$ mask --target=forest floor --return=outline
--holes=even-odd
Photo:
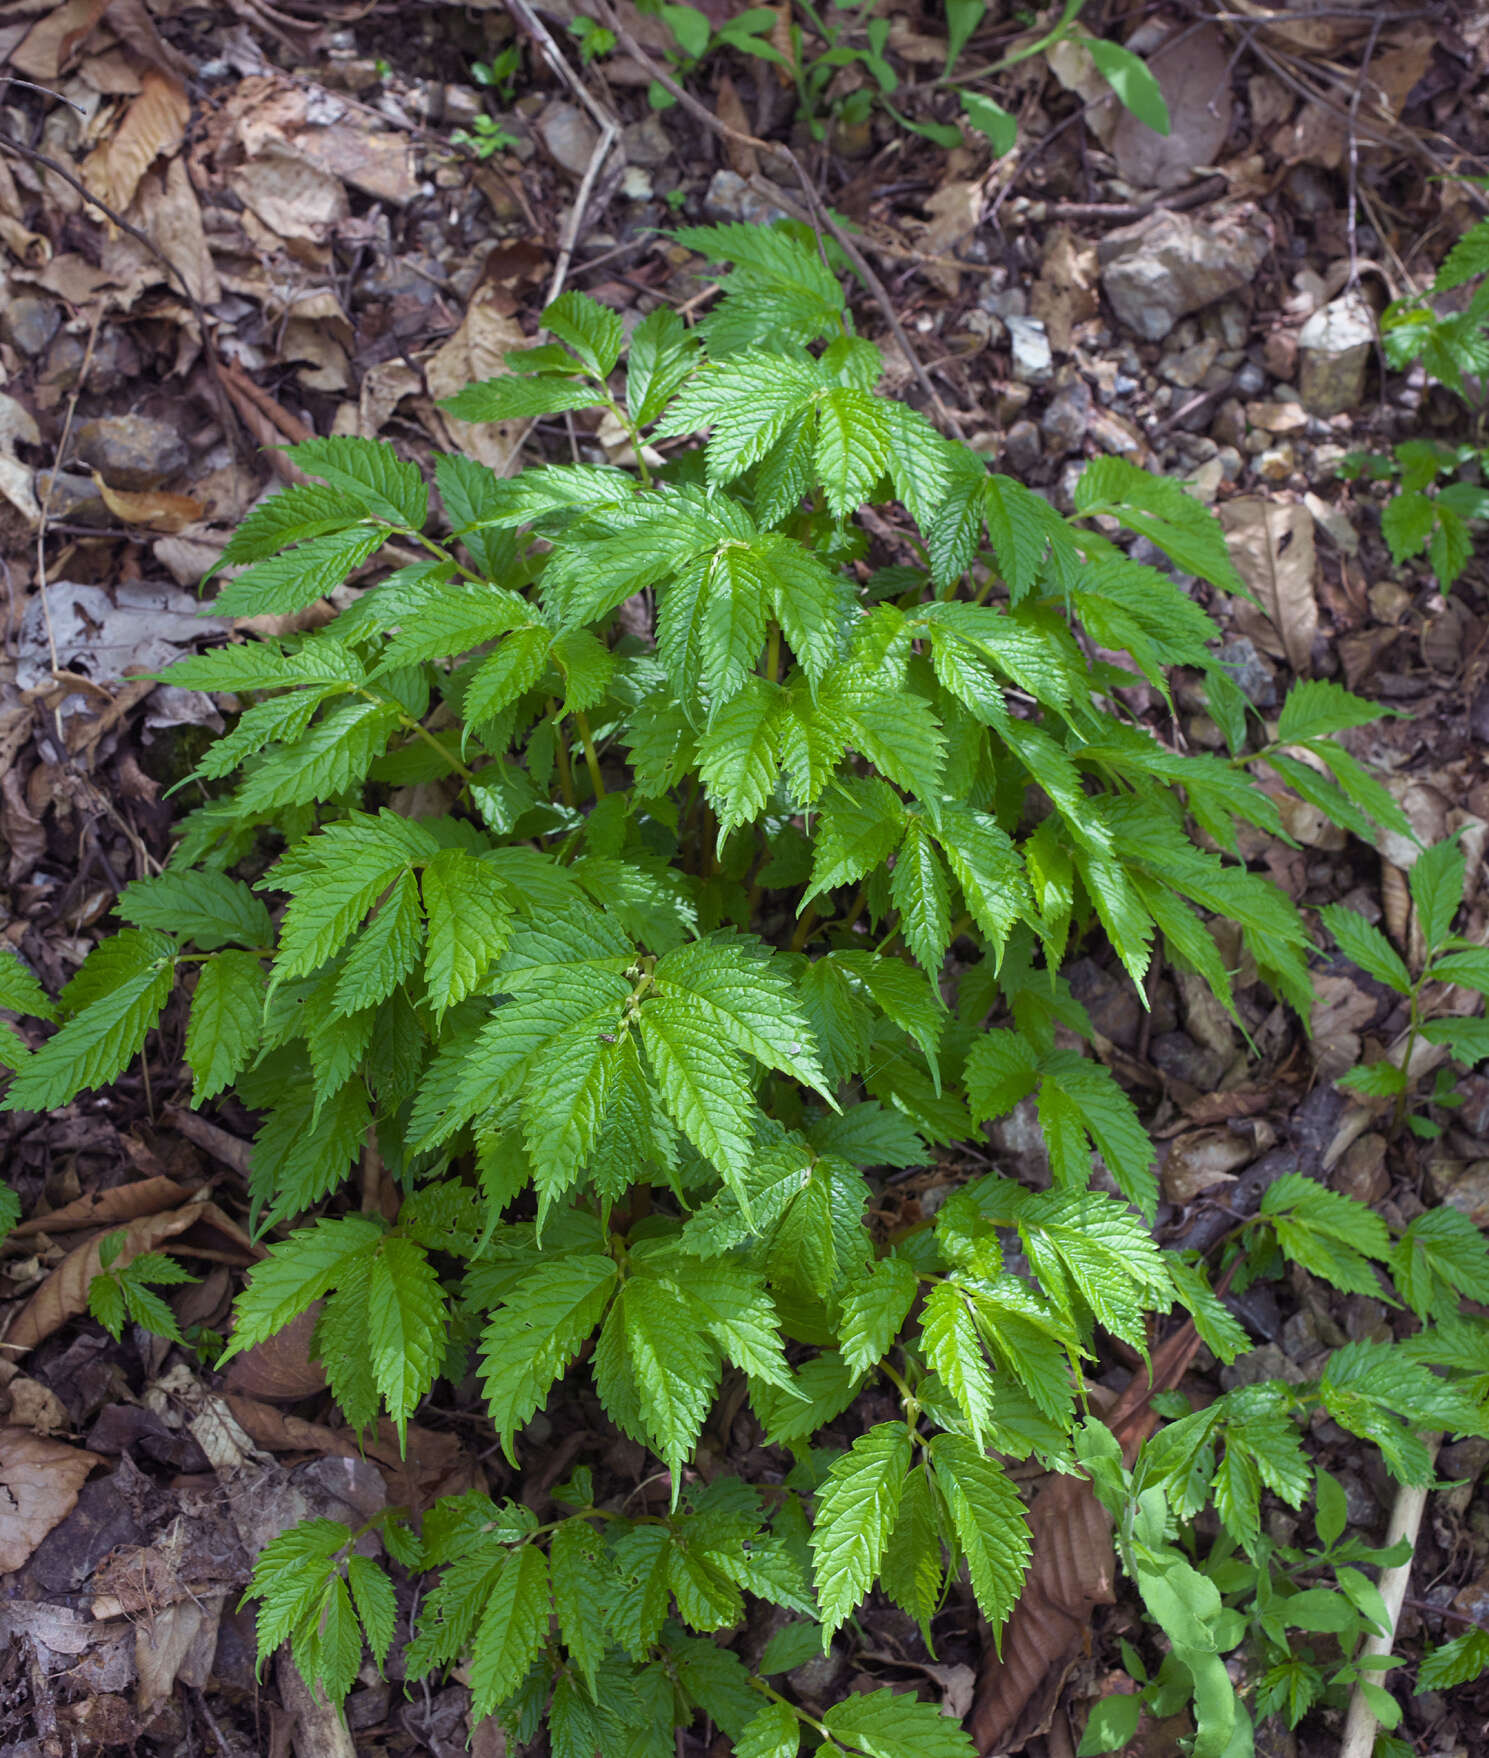
[[[285,477],[278,445],[313,434],[378,435],[415,460],[455,445],[504,470],[515,456],[602,459],[622,441],[580,415],[517,431],[452,427],[435,405],[525,340],[560,283],[637,317],[664,301],[692,314],[711,297],[700,260],[666,236],[675,225],[798,215],[802,197],[763,141],[792,143],[823,201],[852,226],[883,293],[854,290],[859,327],[886,348],[893,388],[1064,507],[1083,461],[1107,452],[1188,480],[1221,517],[1257,603],[1210,598],[1237,681],[1265,715],[1297,676],[1333,677],[1399,713],[1349,737],[1401,804],[1424,845],[1462,831],[1471,881],[1461,932],[1489,940],[1489,575],[1476,559],[1446,596],[1423,565],[1393,566],[1381,536],[1379,491],[1339,474],[1346,453],[1410,437],[1467,438],[1461,403],[1378,354],[1332,359],[1304,327],[1326,306],[1383,304],[1422,285],[1486,200],[1464,177],[1489,173],[1489,14],[1458,6],[1299,9],[1290,21],[1242,3],[1090,4],[1081,22],[1150,55],[1173,114],[1166,142],[1124,112],[1070,46],[987,72],[1028,36],[1028,16],[993,0],[957,60],[958,83],[1017,117],[1018,145],[1000,156],[957,116],[942,9],[909,1],[826,17],[851,55],[824,69],[811,120],[779,66],[690,34],[688,65],[663,21],[621,3],[615,48],[574,24],[574,0],[238,0],[0,0],[0,924],[53,992],[105,930],[119,888],[158,869],[171,844],[171,788],[222,721],[222,704],[142,676],[227,627],[197,616],[197,586],[243,513]],[[312,1513],[410,1503],[475,1485],[539,1500],[579,1456],[634,1491],[649,1464],[575,1396],[528,1426],[521,1483],[500,1463],[473,1387],[440,1387],[400,1451],[387,1433],[362,1453],[337,1422],[299,1333],[219,1377],[198,1354],[132,1328],[116,1343],[85,1312],[98,1238],[119,1225],[180,1255],[201,1277],[173,1301],[181,1328],[221,1332],[256,1245],[245,1230],[251,1116],[229,1100],[188,1113],[179,1018],[169,1013],[145,1067],[50,1116],[0,1116],[0,1153],[25,1219],[0,1248],[0,1486],[0,1755],[311,1753],[316,1717],[286,1670],[255,1680],[250,1614],[236,1610],[251,1559],[229,1502],[252,1495],[260,1534]],[[1401,1032],[1399,998],[1337,954],[1320,960],[1311,1037],[1279,1005],[1252,1008],[1249,1044],[1198,983],[1160,970],[1143,1008],[1113,957],[1085,956],[1068,972],[1109,1065],[1135,1096],[1162,1152],[1161,1241],[1181,1241],[1238,1184],[1296,1166],[1401,1222],[1442,1201],[1489,1228],[1489,1074],[1461,1081],[1435,1140],[1387,1138],[1378,1110],[1331,1084]],[[1489,1616],[1489,1442],[1464,1441],[1444,1453],[1396,1646],[1406,1657]],[[1406,839],[1356,840],[1291,800],[1287,842],[1254,833],[1242,851],[1306,909],[1343,900],[1411,946]],[[956,1602],[931,1661],[906,1617],[871,1603],[854,1638],[792,1677],[800,1699],[829,1701],[860,1679],[921,1686],[965,1713],[984,1641],[969,1602]],[[1234,1367],[1193,1369],[1200,1394],[1255,1378],[1304,1378],[1329,1346],[1382,1332],[1385,1306],[1299,1279],[1255,1288],[1235,1304],[1259,1346]],[[469,1737],[465,1686],[410,1691],[367,1677],[347,1706],[358,1752],[457,1755]],[[1122,1588],[1028,1749],[1070,1753],[1068,1707],[1122,1687],[1117,1642],[1140,1615]],[[1409,1700],[1402,1732],[1422,1755],[1489,1752],[1489,1681]],[[1311,1445],[1347,1488],[1351,1530],[1379,1543],[1395,1492],[1373,1451],[1326,1423]],[[1195,749],[1220,742],[1200,696],[1170,705],[1135,676],[1128,704]],[[1043,1152],[1025,1107],[989,1132],[1000,1164],[1037,1181]],[[966,1172],[953,1157],[886,1192],[902,1218],[927,1211]],[[1331,1754],[1337,1718],[1263,1730],[1270,1753]],[[677,74],[723,129],[665,97],[633,50]],[[1184,1727],[1144,1722],[1131,1751],[1168,1758]],[[716,1437],[725,1457],[759,1446],[744,1417]],[[1136,1365],[1113,1354],[1092,1377],[1115,1395]],[[733,0],[708,0],[707,25],[727,29]],[[1298,1519],[1275,1505],[1268,1528],[1283,1543]],[[829,48],[803,11],[805,59]],[[505,1746],[486,1723],[473,1749],[492,1758]]]

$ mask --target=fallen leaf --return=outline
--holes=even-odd
[[[83,1483],[93,1468],[102,1462],[100,1455],[39,1436],[24,1428],[9,1426],[0,1429],[0,1574],[12,1573],[22,1567],[49,1532],[73,1510]]]
[[[753,131],[749,118],[735,86],[727,74],[722,74],[716,90],[715,109],[720,122],[739,134],[752,135]],[[746,143],[725,137],[724,148],[730,169],[747,180],[757,174],[760,168],[756,150]]]
[[[310,1358],[310,1341],[323,1304],[318,1301],[270,1337],[234,1357],[226,1372],[226,1383],[233,1392],[258,1400],[294,1402],[317,1394],[326,1388],[326,1374],[320,1363]]]
[[[1238,1169],[1255,1156],[1255,1148],[1245,1137],[1227,1129],[1214,1128],[1183,1135],[1174,1140],[1163,1163],[1161,1181],[1164,1197],[1173,1204],[1187,1204],[1203,1191],[1234,1181]]]
[[[1312,517],[1305,506],[1253,497],[1241,497],[1224,503],[1217,510],[1236,566],[1278,634],[1290,665],[1299,676],[1310,673],[1313,642],[1319,627],[1314,582],[1316,558]]]
[[[231,190],[277,238],[322,242],[336,224],[346,219],[350,211],[346,192],[341,180],[285,142],[266,142],[260,154],[232,172],[228,180]]]
[[[25,1237],[37,1234],[55,1234],[93,1228],[118,1226],[140,1217],[179,1207],[191,1194],[186,1188],[163,1176],[155,1176],[102,1191],[87,1193],[49,1214],[29,1218],[12,1229],[11,1237]]]
[[[141,1619],[136,1628],[135,1660],[139,1676],[137,1707],[142,1715],[171,1696],[178,1680],[200,1690],[209,1682],[219,1636],[219,1626],[228,1595],[219,1593],[178,1600]]]
[[[196,74],[195,64],[162,39],[144,0],[107,0],[106,14],[109,24],[123,43],[146,64],[164,74],[183,80]]]
[[[152,69],[142,76],[140,94],[130,104],[114,137],[94,151],[84,163],[84,180],[90,189],[121,213],[130,206],[144,174],[158,157],[173,157],[182,144],[190,117],[190,105],[184,90],[176,80]]]
[[[528,339],[507,309],[508,299],[499,287],[482,282],[473,293],[459,329],[425,362],[425,380],[429,395],[436,400],[450,397],[468,384],[505,373],[504,351],[526,346]],[[436,438],[454,450],[470,455],[500,474],[510,472],[529,424],[522,421],[473,424],[440,412],[431,416]]]
[[[91,473],[93,481],[110,512],[124,524],[145,526],[169,534],[176,533],[201,519],[205,510],[201,502],[189,496],[158,490],[131,492],[114,489],[96,471]]]
[[[65,0],[64,4],[37,22],[10,55],[9,64],[16,72],[44,84],[55,81],[69,65],[104,12],[108,0]]]
[[[204,306],[214,305],[222,298],[222,289],[206,239],[200,207],[184,159],[177,157],[170,160],[162,174],[149,172],[141,182],[136,209],[138,223],[162,254],[180,274],[191,294]]]
[[[1139,187],[1165,189],[1193,180],[1198,168],[1212,165],[1224,144],[1231,126],[1230,52],[1214,24],[1186,29],[1147,56],[1148,67],[1159,83],[1170,114],[1170,133],[1161,136],[1125,108],[1121,111],[1108,143],[1123,177]]]
[[[89,1287],[101,1270],[100,1245],[113,1229],[106,1229],[69,1252],[36,1291],[12,1325],[5,1342],[12,1353],[24,1353],[87,1309]],[[212,1242],[206,1248],[215,1259],[249,1264],[264,1253],[212,1202],[193,1202],[173,1210],[137,1218],[123,1226],[124,1242],[113,1264],[121,1269],[135,1258],[174,1239],[183,1250],[182,1235],[200,1226],[210,1231]]]

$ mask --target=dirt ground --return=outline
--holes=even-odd
[[[801,212],[784,160],[741,139],[790,143],[879,279],[854,295],[860,327],[886,347],[894,388],[1062,506],[1084,461],[1108,452],[1189,480],[1222,518],[1257,605],[1194,588],[1225,626],[1227,663],[1264,714],[1298,676],[1333,677],[1401,712],[1349,737],[1429,843],[1459,829],[1471,858],[1465,934],[1488,939],[1489,578],[1477,559],[1447,596],[1421,566],[1394,567],[1381,537],[1379,490],[1339,474],[1346,453],[1412,435],[1468,437],[1462,404],[1370,349],[1321,357],[1309,319],[1343,303],[1371,322],[1387,301],[1420,286],[1487,200],[1469,179],[1489,173],[1489,13],[1458,5],[1268,10],[1244,0],[1091,1],[1081,22],[1151,56],[1174,120],[1166,142],[1122,111],[1071,46],[984,74],[1027,35],[1029,20],[994,0],[959,59],[959,82],[1017,116],[1018,145],[1000,157],[957,116],[940,7],[876,5],[895,88],[883,103],[863,61],[837,68],[819,100],[817,139],[777,65],[721,48],[679,76],[731,135],[650,97],[674,39],[626,0],[619,47],[591,58],[571,0],[347,0],[0,0],[0,923],[0,930],[55,992],[105,930],[119,888],[158,869],[171,844],[171,788],[230,708],[141,677],[229,626],[198,614],[197,587],[241,516],[286,476],[280,444],[316,433],[379,436],[416,461],[458,447],[502,471],[541,457],[603,460],[624,442],[581,415],[516,429],[466,427],[435,405],[532,335],[552,289],[575,286],[636,319],[662,302],[701,312],[710,291],[669,227]],[[246,1232],[250,1114],[228,1099],[188,1113],[181,1016],[169,1011],[145,1066],[50,1116],[0,1115],[5,1172],[25,1217],[0,1251],[0,1758],[103,1752],[186,1755],[351,1751],[282,1662],[255,1679],[250,1615],[236,1610],[256,1548],[294,1520],[483,1487],[540,1504],[576,1458],[634,1490],[649,1463],[573,1388],[526,1432],[523,1476],[502,1465],[473,1384],[439,1387],[400,1453],[390,1432],[362,1453],[342,1429],[298,1328],[219,1375],[204,1365],[257,1245]],[[1285,1157],[1400,1222],[1443,1200],[1489,1228],[1489,1075],[1471,1074],[1436,1140],[1387,1141],[1377,1110],[1330,1083],[1401,1031],[1399,998],[1338,955],[1319,960],[1312,1038],[1277,1005],[1251,1006],[1248,1044],[1197,983],[1160,971],[1145,1014],[1114,959],[1084,958],[1068,974],[1162,1150],[1161,1242],[1189,1243],[1227,1192]],[[1396,1652],[1489,1624],[1489,1442],[1462,1441],[1440,1465]],[[1408,943],[1407,850],[1355,840],[1289,799],[1290,845],[1256,832],[1242,851],[1307,909],[1344,900]],[[908,1618],[871,1602],[857,1638],[792,1677],[801,1700],[829,1701],[861,1680],[918,1685],[964,1713],[984,1644],[969,1597],[953,1597],[931,1661]],[[1384,1305],[1299,1282],[1254,1290],[1236,1304],[1259,1347],[1231,1369],[1196,1363],[1196,1386],[1307,1376],[1324,1349],[1384,1332]],[[129,1328],[117,1344],[86,1313],[99,1238],[122,1224],[199,1274],[172,1302],[188,1349]],[[464,1685],[410,1688],[367,1674],[347,1704],[355,1752],[459,1754],[470,1736]],[[1489,1752],[1489,1683],[1408,1700],[1403,1734],[1422,1755]],[[1066,1707],[1121,1687],[1117,1640],[1140,1622],[1124,1589],[1029,1750],[1070,1752]],[[1325,1423],[1310,1444],[1348,1489],[1351,1530],[1379,1543],[1395,1492],[1372,1451]],[[1179,685],[1178,717],[1136,677],[1127,700],[1193,749],[1221,742],[1197,686]],[[1042,1151],[1024,1107],[990,1131],[1000,1164],[1037,1179]],[[895,1213],[923,1212],[968,1170],[954,1159],[885,1189]],[[1268,1753],[1332,1753],[1338,1718],[1262,1730]],[[760,1436],[740,1417],[712,1445],[746,1471]],[[1144,1722],[1131,1751],[1167,1758],[1184,1728]],[[1137,1364],[1114,1354],[1095,1377],[1115,1397]],[[869,41],[858,12],[830,20],[853,47]],[[497,1758],[503,1736],[483,1723],[472,1749]],[[1268,1528],[1285,1544],[1297,1519],[1276,1504]],[[679,1753],[726,1752],[694,1733]],[[709,0],[715,28],[738,8]]]

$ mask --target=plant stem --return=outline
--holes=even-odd
[[[1418,987],[1414,985],[1411,997],[1409,1028],[1402,1063],[1403,1084],[1397,1096],[1392,1118],[1392,1133],[1398,1133],[1404,1121],[1410,1092],[1411,1069],[1416,1043],[1420,1034],[1419,1003]]]
[[[581,740],[584,758],[596,800],[605,797],[606,791],[592,734],[586,715],[583,711],[576,711],[573,718]]]
[[[771,683],[779,682],[781,641],[779,625],[773,620],[770,625],[767,639],[765,675]]]
[[[573,808],[577,804],[569,755],[562,728],[562,719],[556,702],[548,715],[553,723],[555,745],[555,759],[558,773],[561,796],[565,805]]]
[[[803,950],[819,917],[819,912],[815,903],[809,903],[800,915],[789,945],[790,951],[799,953]]]

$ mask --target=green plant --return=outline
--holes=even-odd
[[[1489,1057],[1489,1019],[1455,1014],[1430,1015],[1432,1001],[1443,995],[1443,986],[1456,986],[1489,997],[1489,949],[1452,934],[1452,925],[1463,897],[1467,865],[1456,836],[1422,852],[1409,872],[1408,882],[1426,958],[1416,977],[1385,935],[1357,912],[1343,905],[1329,905],[1320,911],[1321,920],[1348,959],[1409,1003],[1409,1021],[1399,1052],[1348,1071],[1339,1083],[1368,1096],[1394,1099],[1394,1125],[1406,1123],[1415,1135],[1432,1140],[1442,1131],[1426,1114],[1407,1115],[1412,1091],[1421,1079],[1414,1066],[1419,1044],[1440,1047],[1455,1062],[1469,1068]],[[1431,1101],[1452,1108],[1462,1102],[1444,1068],[1439,1070]]]
[[[587,16],[579,15],[571,21],[568,28],[579,44],[581,64],[587,66],[594,60],[602,58],[612,53],[616,46],[616,39],[612,31]]]
[[[1244,592],[1215,519],[1176,484],[1109,457],[1086,468],[1069,518],[878,390],[880,352],[855,332],[831,256],[801,229],[722,226],[677,235],[733,272],[695,332],[663,308],[636,325],[572,292],[543,313],[548,336],[446,406],[468,422],[605,412],[630,435],[635,472],[581,461],[499,477],[459,454],[436,458],[437,515],[420,470],[381,444],[331,437],[290,449],[307,478],[256,507],[222,553],[221,615],[303,611],[396,541],[399,564],[316,632],[225,645],[170,669],[176,684],[238,695],[243,712],[203,759],[170,868],[120,895],[122,930],[93,950],[60,997],[61,1027],[30,1054],[17,1041],[6,1107],[41,1111],[118,1075],[181,989],[195,1105],[230,1089],[261,1116],[247,1194],[267,1251],[238,1302],[230,1355],[266,1339],[320,1301],[312,1344],[350,1426],[409,1423],[436,1379],[478,1368],[493,1427],[514,1465],[536,1412],[578,1398],[660,1461],[666,1487],[654,1509],[574,1471],[554,1517],[471,1493],[360,1532],[318,1521],[276,1540],[254,1569],[261,1652],[288,1638],[300,1668],[335,1699],[389,1643],[392,1579],[373,1553],[426,1577],[405,1662],[411,1680],[466,1662],[475,1711],[572,1758],[672,1755],[675,1729],[702,1713],[753,1758],[794,1755],[802,1737],[870,1758],[966,1758],[967,1738],[933,1706],[880,1690],[808,1715],[780,1677],[833,1639],[876,1583],[927,1636],[961,1572],[995,1631],[1018,1598],[1030,1541],[1006,1458],[1086,1470],[1123,1511],[1126,1559],[1176,1654],[1165,1678],[1199,1703],[1202,1757],[1241,1749],[1250,1721],[1216,1656],[1231,1629],[1169,1529],[1213,1496],[1245,1551],[1288,1424],[1234,1399],[1220,1467],[1163,1473],[1146,1454],[1130,1483],[1085,1408],[1081,1370],[1103,1331],[1144,1352],[1151,1317],[1180,1306],[1224,1360],[1246,1345],[1200,1263],[1157,1248],[1154,1149],[1060,970],[1072,949],[1106,944],[1140,987],[1158,945],[1236,1012],[1231,969],[1207,922],[1232,922],[1261,977],[1307,1018],[1309,940],[1291,902],[1237,858],[1237,823],[1283,830],[1249,766],[1260,760],[1347,826],[1410,828],[1391,798],[1332,738],[1375,711],[1335,684],[1297,685],[1269,744],[1211,649],[1217,626],[1163,571],[1130,561],[1114,536],[1137,532],[1219,591]],[[875,1191],[1032,1097],[1051,1163],[1049,1190],[983,1177],[907,1231],[876,1224]],[[1482,1398],[1395,1351],[1355,1363],[1331,1414],[1411,1467],[1409,1426],[1382,1410],[1383,1384],[1408,1387],[1405,1416],[1478,1433]],[[1308,1270],[1391,1255],[1306,1185],[1236,1244],[1247,1274],[1271,1273],[1263,1238]],[[1118,649],[1166,697],[1173,666],[1202,674],[1230,756],[1176,754],[1130,716],[1115,693],[1133,674],[1087,654]],[[718,1470],[711,1415],[724,1380],[781,1463],[761,1484]],[[749,1594],[785,1617],[753,1676],[715,1636],[740,1624]],[[1427,1238],[1433,1316],[1479,1287],[1480,1259],[1443,1270]],[[51,1004],[18,962],[0,965],[0,1002],[44,1018]],[[346,1190],[359,1168],[397,1194],[392,1223]],[[1200,1608],[1183,1634],[1165,1590]],[[1288,752],[1302,745],[1332,770],[1329,782]]]
[[[487,62],[476,61],[471,64],[472,77],[478,85],[495,90],[502,105],[507,107],[514,99],[516,82],[521,69],[522,47],[521,42],[513,42]]]
[[[518,139],[495,118],[482,114],[473,118],[469,130],[461,128],[452,131],[451,142],[466,149],[479,159],[485,160],[516,145]]]
[[[178,1343],[184,1340],[171,1307],[152,1288],[194,1283],[197,1279],[168,1255],[147,1251],[120,1262],[127,1235],[121,1230],[106,1235],[99,1243],[100,1273],[93,1277],[88,1288],[88,1312],[117,1340],[122,1336],[125,1322],[132,1321],[151,1333]]]
[[[1489,517],[1489,492],[1481,481],[1486,453],[1481,442],[1449,446],[1424,439],[1399,442],[1389,454],[1354,452],[1343,462],[1342,475],[1395,482],[1398,486],[1382,511],[1382,529],[1396,565],[1425,552],[1441,589],[1446,592],[1461,574],[1473,551],[1471,520]],[[1386,360],[1399,371],[1419,359],[1427,375],[1456,394],[1469,408],[1476,440],[1482,440],[1485,374],[1489,371],[1489,280],[1489,220],[1470,229],[1452,249],[1425,293],[1395,300],[1384,312],[1381,328]],[[1474,281],[1479,283],[1461,310],[1447,311],[1443,299]]]
[[[708,15],[693,6],[645,0],[639,9],[657,16],[668,26],[676,46],[665,58],[680,81],[691,78],[706,58],[724,47],[786,68],[788,60],[769,39],[778,22],[776,11],[768,7],[745,8],[716,26]],[[657,110],[669,108],[677,101],[658,81],[651,82],[648,102]]]

